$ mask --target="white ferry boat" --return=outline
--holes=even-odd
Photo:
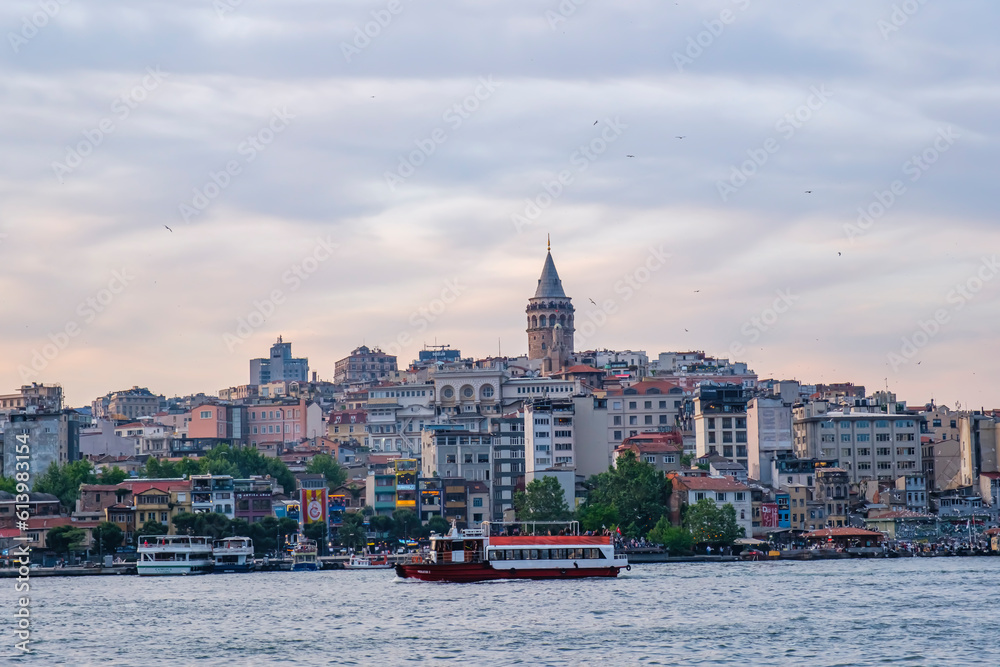
[[[214,573],[249,572],[255,570],[255,564],[253,558],[254,550],[252,540],[247,537],[231,537],[217,540],[213,543]]]
[[[137,570],[139,575],[173,575],[204,574],[212,571],[214,564],[211,538],[203,536],[169,535],[139,537],[137,549]]]

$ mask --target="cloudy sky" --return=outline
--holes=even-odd
[[[4,43],[0,48],[0,224],[2,385],[8,392],[28,380],[62,383],[70,404],[81,405],[106,392],[138,384],[171,396],[248,382],[248,358],[264,355],[280,333],[321,377],[331,378],[335,361],[364,341],[412,358],[424,343],[449,343],[469,355],[525,353],[524,310],[543,263],[547,233],[563,281],[578,310],[578,348],[693,350],[747,361],[761,376],[889,387],[906,400],[995,407],[1000,315],[997,210],[1000,5],[986,0],[872,0],[826,3],[533,0],[281,0],[5,1],[0,6]]]

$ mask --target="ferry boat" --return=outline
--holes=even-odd
[[[139,575],[174,575],[205,574],[212,571],[214,564],[211,538],[203,536],[169,535],[139,537],[137,549],[137,571]]]
[[[214,567],[214,572],[219,573],[248,572],[255,570],[255,564],[253,558],[254,550],[252,540],[247,537],[230,537],[224,539],[216,540],[213,545]]]
[[[292,552],[292,571],[315,571],[319,569],[318,560],[317,556],[318,551],[316,542],[300,536]]]
[[[347,569],[389,569],[393,567],[393,564],[389,562],[388,557],[385,555],[378,557],[367,555],[352,555],[348,563],[343,566]]]
[[[616,577],[622,569],[631,570],[625,555],[615,554],[611,536],[579,535],[576,522],[572,522],[571,534],[553,535],[490,535],[491,529],[488,521],[483,528],[458,531],[454,524],[450,533],[444,536],[431,535],[431,549],[426,555],[414,557],[408,561],[395,566],[396,574],[402,578],[412,578],[429,581],[470,582],[500,579],[570,579],[589,577]]]

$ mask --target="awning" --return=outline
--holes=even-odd
[[[744,537],[734,540],[734,544],[739,545],[745,545],[749,546],[756,545],[766,544],[766,542],[758,539]]]

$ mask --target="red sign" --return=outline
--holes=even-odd
[[[762,527],[779,527],[779,522],[778,505],[775,503],[761,503],[761,523]]]

